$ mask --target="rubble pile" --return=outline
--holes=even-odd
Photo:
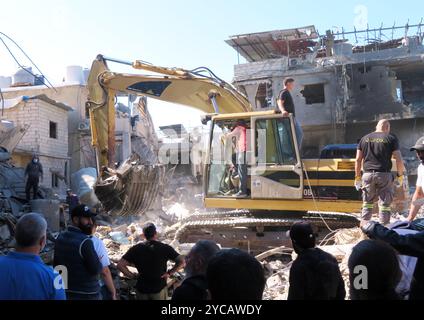
[[[1,212],[0,213],[0,255],[4,255],[8,253],[13,246],[13,241],[14,231],[16,223],[16,218],[12,215],[7,213]]]
[[[263,298],[266,300],[286,300],[288,296],[289,284],[290,267],[296,256],[294,251],[289,255],[290,248],[281,248],[270,250],[270,256],[266,252],[262,255],[257,256],[257,260],[263,260],[261,256],[265,256],[267,260],[261,261],[265,268],[267,275],[266,285]],[[352,249],[356,244],[364,239],[362,231],[358,228],[352,229],[342,229],[332,233],[322,242],[319,248],[333,255],[338,260],[341,273],[345,283],[346,295],[346,299],[349,299],[349,279],[348,260]]]

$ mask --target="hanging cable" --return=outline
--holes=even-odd
[[[308,185],[311,191],[311,193],[314,205],[317,212],[324,223],[326,227],[330,232],[334,232],[336,230],[331,229],[330,227],[323,216],[319,210],[314,194],[310,181],[306,168],[305,164],[303,162],[302,164]]]
[[[25,56],[44,78],[50,85],[52,87],[50,87],[46,84],[44,84],[45,86],[54,90],[57,92],[56,88],[55,88],[43,73],[27,54],[12,38],[2,32],[0,32],[0,36],[1,35],[5,37],[15,45]],[[0,40],[4,45],[9,53],[18,65],[20,67],[35,78],[36,78],[36,75],[35,75],[31,72],[22,66],[10,49],[2,37],[0,37]]]
[[[0,86],[0,98],[2,102],[2,110],[1,114],[3,118],[4,112],[4,103],[5,105],[4,97]]]

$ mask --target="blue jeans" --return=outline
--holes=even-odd
[[[299,150],[301,149],[303,138],[303,131],[299,123],[296,118],[294,118],[295,130]]]
[[[246,156],[246,152],[237,152],[237,165],[238,173],[240,181],[240,191],[245,194],[247,194],[247,174],[248,172],[247,167]]]
[[[294,138],[291,133],[291,128],[285,125],[283,126],[279,126],[279,134],[282,146],[283,163],[288,164],[293,164],[296,157],[294,145]],[[296,118],[293,118],[294,122],[295,132],[299,150],[300,151],[303,139],[303,131],[299,123]]]

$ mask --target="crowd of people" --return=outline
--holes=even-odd
[[[364,136],[357,146],[355,187],[362,192],[363,202],[361,229],[369,238],[358,243],[353,249],[348,260],[350,300],[398,299],[424,300],[424,231],[399,232],[389,227],[395,183],[402,184],[405,171],[397,138],[390,133],[390,124],[388,120],[382,120],[377,124],[376,131]],[[26,214],[19,219],[15,232],[15,250],[6,256],[0,256],[0,300],[24,300],[28,299],[45,300],[115,300],[119,298],[112,278],[107,250],[102,241],[94,236],[96,228],[96,214],[89,207],[79,203],[77,197],[68,191],[67,202],[70,209],[71,224],[55,240],[53,268],[45,265],[39,255],[46,244],[47,222],[41,215],[36,213]],[[141,300],[171,300],[182,301],[207,300],[261,300],[266,284],[265,272],[261,263],[248,253],[237,249],[222,249],[213,241],[203,240],[196,243],[187,256],[183,257],[172,247],[159,241],[155,224],[149,223],[143,227],[144,241],[130,248],[122,257],[116,267],[127,279],[136,279],[136,299]],[[344,300],[346,296],[345,285],[336,258],[316,246],[317,235],[314,231],[314,226],[307,222],[298,222],[293,225],[288,233],[297,256],[290,269],[288,300]],[[424,199],[424,136],[412,147],[421,163],[419,167],[416,188],[405,229],[413,222],[422,203],[418,200]],[[295,112],[290,92],[293,87],[294,80],[288,78],[278,100],[279,109],[284,116]],[[36,156],[25,170],[29,180],[26,187],[28,200],[30,188],[37,194],[38,179],[42,176],[42,168]],[[185,269],[185,279],[173,292],[172,297],[168,297],[167,280],[181,269]],[[401,256],[415,257],[413,268],[402,268]],[[374,204],[378,200],[380,224],[371,220]],[[245,196],[245,168],[240,168],[241,184],[240,195]],[[397,178],[392,178],[392,156],[396,159]],[[303,134],[297,129],[297,140],[300,146]],[[244,154],[244,140],[238,151]],[[173,268],[168,269],[168,262],[174,262]],[[241,126],[238,130],[243,133],[245,129]]]
[[[47,222],[40,214],[30,213],[23,216],[18,221],[15,234],[16,250],[0,258],[0,300],[114,300],[118,299],[109,268],[110,263],[103,242],[93,235],[95,230],[95,215],[87,206],[79,205],[72,210],[72,225],[59,235],[55,243],[54,262],[55,269],[44,264],[39,255],[46,243]],[[117,266],[125,278],[136,279],[136,300],[164,300],[185,301],[208,300],[261,300],[266,284],[265,270],[260,262],[247,252],[237,249],[221,249],[214,241],[204,240],[198,241],[185,258],[168,245],[159,241],[155,225],[148,222],[143,228],[145,240],[130,248],[122,257]],[[424,244],[424,231],[403,236],[376,222],[370,222],[362,226],[362,230],[370,239],[361,241],[353,249],[348,262],[350,281],[350,300],[396,299],[420,299],[424,297]],[[288,300],[344,300],[346,296],[345,285],[336,258],[317,247],[314,226],[307,222],[296,222],[288,233],[297,256],[290,269]],[[400,265],[399,254],[410,255],[418,258],[408,293],[398,291],[398,285],[404,275]],[[172,297],[168,297],[167,278],[185,268],[185,279],[173,292]],[[174,262],[173,268],[168,269],[168,261]]]

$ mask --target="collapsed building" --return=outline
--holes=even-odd
[[[410,170],[416,168],[414,156],[409,153],[409,148],[424,132],[424,53],[422,24],[386,28],[336,32],[327,31],[325,35],[320,35],[314,26],[232,36],[226,42],[237,51],[238,55],[246,59],[247,63],[237,64],[234,68],[234,83],[238,89],[245,93],[252,105],[258,110],[263,110],[276,108],[276,99],[283,86],[283,80],[288,77],[294,78],[296,85],[292,94],[296,108],[296,115],[302,125],[305,134],[302,152],[304,157],[318,157],[321,149],[328,144],[355,143],[365,134],[373,130],[377,121],[386,118],[391,119],[392,131],[400,138],[402,152]]]

